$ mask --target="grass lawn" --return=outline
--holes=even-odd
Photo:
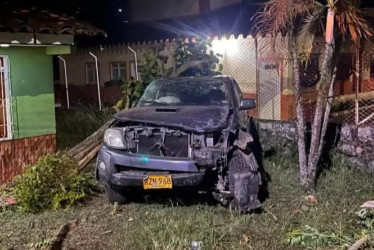
[[[15,211],[5,211],[0,214],[0,249],[7,248],[26,249],[46,246],[61,225],[71,220],[79,219],[79,226],[72,231],[65,242],[65,249],[188,249],[192,241],[201,242],[203,249],[303,249],[299,246],[294,248],[285,241],[290,230],[303,229],[307,224],[323,233],[350,237],[361,232],[362,227],[357,224],[358,219],[356,213],[362,203],[373,198],[374,181],[372,177],[349,168],[342,158],[333,159],[334,166],[322,174],[319,180],[317,196],[318,204],[307,203],[298,185],[298,172],[296,164],[286,159],[273,158],[265,160],[265,167],[272,179],[269,183],[270,196],[263,204],[265,212],[260,214],[241,215],[212,203],[203,196],[194,195],[178,197],[168,194],[140,197],[128,205],[118,206],[109,204],[102,193],[74,209],[55,212],[46,212],[39,214],[21,214]]]
[[[364,228],[358,224],[358,217],[356,213],[363,202],[373,199],[374,178],[349,167],[348,163],[341,157],[333,156],[331,168],[323,172],[318,180],[317,203],[313,204],[305,200],[303,193],[300,188],[296,159],[287,159],[275,156],[264,160],[264,167],[272,179],[268,184],[269,198],[263,202],[264,213],[258,214],[241,215],[220,206],[206,196],[190,193],[182,195],[173,193],[159,193],[155,195],[138,196],[134,201],[127,205],[121,206],[109,204],[102,193],[72,209],[53,212],[49,211],[38,214],[23,214],[14,209],[0,212],[0,249],[43,249],[48,245],[60,226],[72,220],[79,219],[79,225],[71,231],[64,245],[66,249],[189,249],[192,241],[200,242],[202,249],[302,249],[306,246],[314,250],[317,243],[326,247],[318,249],[332,249],[345,244],[350,245],[358,238]],[[72,146],[90,134],[108,120],[111,112],[95,113],[88,111],[57,111],[58,148],[65,149]],[[295,233],[293,240],[301,243],[294,246],[288,245],[287,238],[290,232]],[[300,235],[307,226],[319,231]]]

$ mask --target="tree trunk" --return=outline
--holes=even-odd
[[[299,74],[300,66],[299,61],[297,57],[296,46],[297,45],[293,44],[293,49],[292,53],[293,55],[293,73],[295,92],[296,108],[297,124],[298,146],[298,158],[299,162],[300,180],[302,186],[306,186],[307,184],[308,171],[307,166],[306,146],[305,139],[305,133],[306,129],[304,113],[303,107],[301,102],[300,83],[300,72]]]
[[[318,94],[316,106],[314,116],[314,120],[312,126],[312,133],[311,142],[308,160],[308,178],[307,189],[313,190],[315,186],[317,169],[317,165],[319,160],[318,151],[321,141],[321,133],[322,121],[324,117],[324,111],[326,110],[326,106],[330,83],[331,83],[332,74],[331,70],[333,66],[334,46],[335,45],[326,43],[325,48],[325,53],[324,60],[322,68],[323,69],[321,78],[318,89]]]
[[[334,84],[336,77],[337,68],[336,65],[333,73],[332,78],[330,85],[327,102],[326,104],[326,108],[323,120],[320,143],[317,157],[320,158],[324,144],[324,137],[325,137],[329,121],[329,119],[331,111],[332,104],[334,96]]]
[[[201,70],[205,64],[209,63],[209,60],[205,59],[201,60],[199,60],[187,62],[182,65],[178,68],[174,68],[174,70],[171,76],[172,77],[179,77],[183,75],[184,73],[190,69],[197,68]]]

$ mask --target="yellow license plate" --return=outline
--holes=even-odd
[[[172,179],[171,175],[150,175],[143,180],[143,185],[144,189],[172,189]]]

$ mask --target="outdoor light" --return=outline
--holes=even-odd
[[[216,53],[223,54],[235,54],[238,50],[238,41],[236,40],[229,40],[223,39],[221,40],[214,40],[212,44],[213,50]]]
[[[0,47],[5,48],[7,48],[11,46],[8,44],[0,44]]]
[[[121,131],[117,129],[107,129],[104,136],[104,142],[107,146],[118,149],[124,149],[125,147],[123,141],[123,136]]]

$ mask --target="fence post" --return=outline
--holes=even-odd
[[[96,56],[91,52],[88,53],[95,59],[96,68],[97,84],[98,94],[99,108],[100,112],[102,109],[101,101],[100,84],[99,73],[98,64],[98,60],[97,56]]]
[[[258,38],[256,37],[254,37],[255,52],[256,68],[256,89],[257,107],[257,112],[258,112],[257,116],[259,116],[256,118],[262,118],[260,117],[261,109],[261,99],[260,90],[259,73],[259,55],[258,42]]]
[[[359,92],[360,74],[360,49],[359,45],[356,46],[355,67],[355,125],[358,126],[359,124],[359,103],[358,96]]]
[[[134,50],[130,47],[127,48],[134,54],[135,60],[135,66],[136,78],[137,82],[139,80],[138,69],[137,54],[135,50]]]
[[[67,108],[70,109],[69,97],[68,82],[67,73],[66,60],[64,59],[60,56],[57,57],[63,62],[64,68],[65,84],[66,99],[67,103]]]

